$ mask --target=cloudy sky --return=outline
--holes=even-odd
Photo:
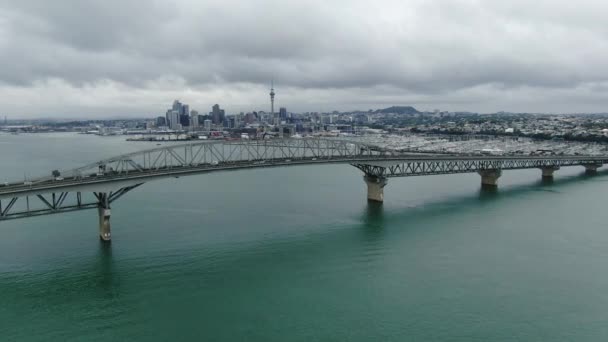
[[[214,0],[0,0],[0,114],[10,118],[130,116],[162,115],[174,99],[180,99],[200,111],[207,111],[217,102],[230,113],[258,109],[269,109],[268,89],[271,78],[275,80],[277,106],[286,106],[289,111],[320,111],[376,108],[393,105],[412,105],[422,110],[520,111],[543,112],[608,112],[608,2],[599,0],[476,0],[303,0],[255,0],[250,1]]]

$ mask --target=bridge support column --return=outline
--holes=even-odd
[[[111,241],[111,229],[110,220],[111,212],[109,202],[109,197],[107,193],[99,193],[98,197],[99,197],[98,211],[99,219],[99,235],[101,240],[107,242]]]
[[[482,187],[491,187],[493,188],[497,186],[497,182],[499,177],[502,175],[502,171],[499,169],[489,169],[485,170],[479,170],[478,173],[481,177],[481,183]]]
[[[597,169],[601,167],[603,165],[601,164],[598,163],[594,164],[583,164],[583,165],[585,168],[585,172],[588,174],[595,174],[597,173]]]
[[[542,172],[542,178],[545,179],[553,179],[554,170],[555,172],[561,168],[558,166],[545,166],[547,167],[542,167],[540,168]]]
[[[380,202],[382,204],[384,196],[383,189],[387,183],[387,179],[384,177],[380,177],[368,175],[364,175],[364,180],[367,185],[367,193],[368,201]]]

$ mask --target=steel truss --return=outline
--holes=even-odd
[[[381,166],[365,163],[353,163],[351,164],[370,176],[387,178],[392,177],[398,177],[466,173],[477,172],[485,170],[510,170],[508,169],[550,168],[554,169],[567,166],[600,166],[605,163],[608,163],[608,157],[592,159],[588,157],[557,158],[553,159],[547,158],[543,159],[535,158],[528,159],[522,158],[509,159],[506,157],[500,159],[496,158],[489,159],[483,158],[476,159],[469,157],[471,159],[464,159],[448,158],[441,160],[418,160],[402,161],[393,165],[387,166]]]
[[[220,164],[228,164],[246,161],[254,163],[262,161],[277,160],[295,160],[305,158],[311,158],[326,159],[378,155],[386,152],[380,148],[350,141],[325,139],[276,139],[271,140],[200,142],[169,146],[122,155],[90,164],[80,168],[62,172],[62,175],[69,177],[79,177],[96,176],[100,171],[105,174],[124,175],[135,172],[170,170],[176,168],[192,167],[201,165]],[[40,181],[48,180],[52,177],[41,178]]]
[[[204,141],[168,146],[126,154],[103,160],[75,169],[60,172],[60,176],[47,176],[24,182],[13,182],[0,187],[0,220],[50,214],[96,208],[109,209],[111,203],[145,182],[155,178],[170,177],[212,171],[291,165],[326,163],[345,163],[353,165],[371,177],[395,177],[475,172],[486,170],[499,170],[537,168],[556,168],[564,166],[599,166],[608,163],[608,156],[477,156],[434,154],[413,154],[391,150],[355,141],[336,139],[270,139],[272,140]],[[85,192],[94,196],[91,200],[82,200]],[[31,200],[39,206],[29,205]]]
[[[37,194],[33,196],[14,197],[7,200],[0,200],[0,220],[6,220],[68,212],[80,210],[92,209],[100,207],[106,209],[110,209],[110,205],[125,194],[144,183],[140,183],[132,186],[124,187],[108,193],[103,193],[93,192],[94,200],[84,200],[82,192],[64,192],[45,194]],[[22,199],[21,207],[15,206]]]

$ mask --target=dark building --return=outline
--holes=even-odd
[[[167,126],[167,122],[165,117],[161,116],[160,116],[156,118],[156,126],[159,127],[163,126]]]
[[[179,118],[180,120],[180,124],[183,126],[181,127],[186,127],[190,125],[190,119],[189,115],[184,114],[180,114]]]
[[[256,117],[254,113],[247,113],[244,118],[245,124],[249,124],[253,123],[256,119]]]
[[[206,120],[211,120],[210,116],[208,115],[198,115],[198,125],[203,127],[205,119]]]
[[[213,124],[221,124],[224,122],[225,116],[225,112],[222,108],[221,110],[218,104],[215,104],[212,108],[212,112],[210,113],[211,119]]]
[[[225,127],[230,128],[236,128],[237,126],[237,120],[236,116],[229,116],[226,121],[226,123]]]
[[[280,107],[279,114],[280,121],[281,120],[287,120],[287,112],[285,107]]]

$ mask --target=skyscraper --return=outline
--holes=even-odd
[[[198,128],[199,126],[198,112],[196,110],[192,110],[190,114],[190,124],[191,128]]]
[[[166,112],[165,119],[165,125],[168,127],[172,126],[171,125],[170,121],[171,119],[171,115],[172,109],[168,109]]]
[[[279,116],[280,120],[283,121],[287,120],[287,112],[285,107],[280,107]]]
[[[179,111],[175,110],[169,110],[167,114],[169,127],[174,130],[178,130],[179,129],[181,125],[180,120],[180,116]]]
[[[225,111],[221,109],[220,108],[218,104],[216,104],[212,106],[212,112],[210,113],[212,120],[213,124],[222,124],[224,121],[225,115]]]
[[[178,100],[174,100],[172,107],[172,110],[174,110],[178,112],[180,115],[182,112],[182,105],[180,101]]]
[[[190,119],[189,115],[184,114],[180,114],[179,117],[179,121],[183,128],[184,127],[188,127],[190,124]]]

